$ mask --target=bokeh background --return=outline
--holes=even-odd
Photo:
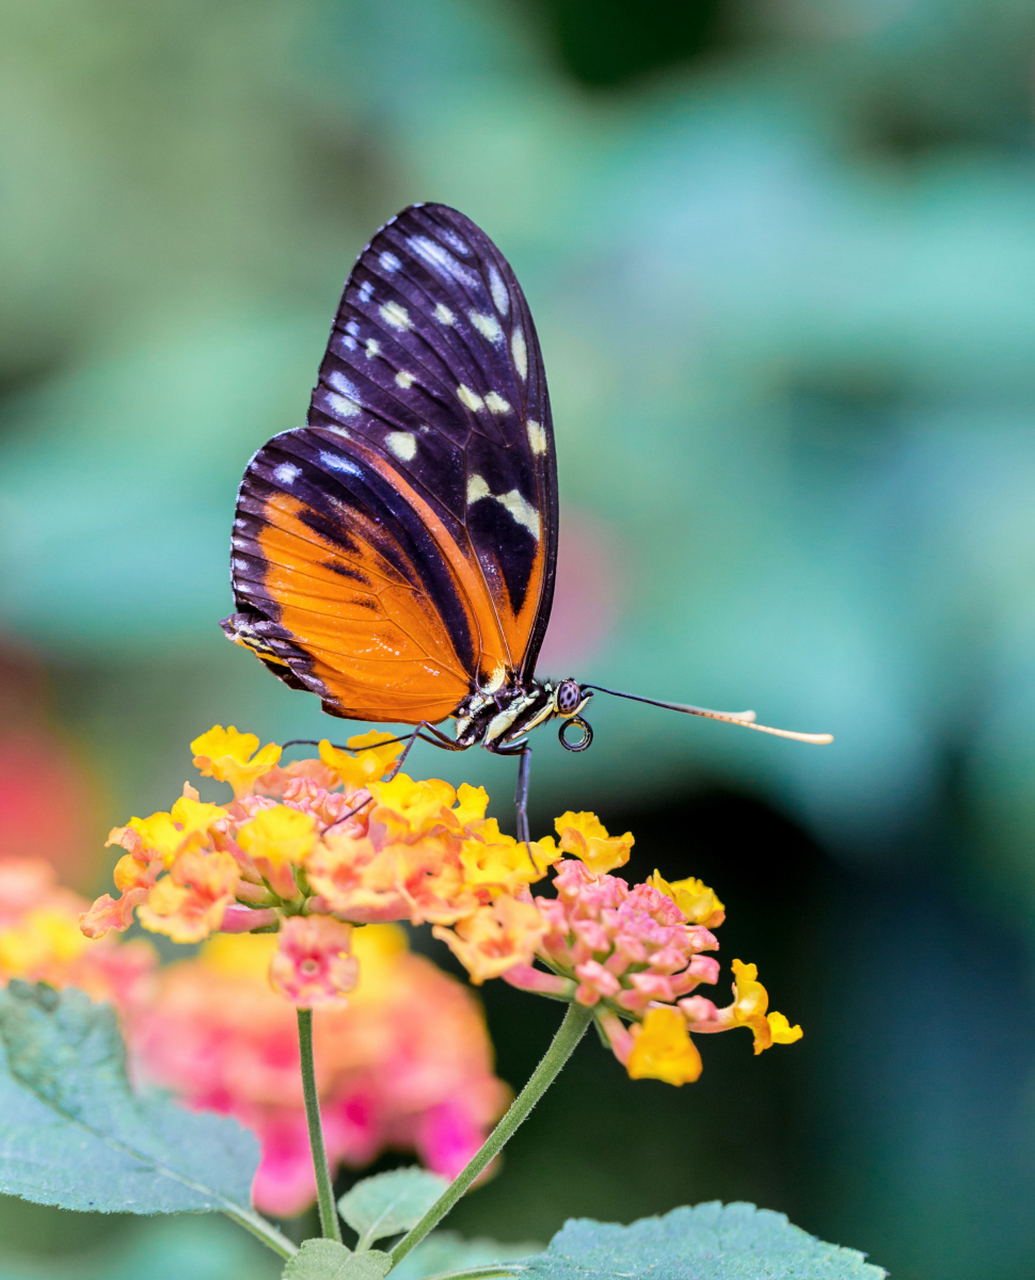
[[[541,669],[661,697],[757,711],[767,722],[837,734],[834,747],[809,747],[597,697],[593,750],[571,758],[541,731],[532,775],[536,828],[565,808],[589,808],[638,838],[631,873],[701,874],[728,904],[722,955],[757,961],[777,1006],[807,1027],[802,1044],[752,1060],[746,1036],[707,1041],[698,1085],[632,1084],[597,1044],[587,1044],[512,1147],[504,1174],[460,1206],[457,1229],[544,1240],[573,1213],[624,1221],[701,1199],[752,1199],[887,1266],[896,1280],[1025,1280],[1035,1273],[1035,261],[1035,7],[1030,0],[153,0],[5,0],[0,26],[0,848],[51,855],[79,888],[102,888],[108,825],[164,806],[189,772],[188,740],[217,721],[276,738],[348,733],[224,641],[216,623],[231,609],[226,559],[235,488],[248,455],[270,435],[301,422],[343,279],[374,228],[411,200],[444,200],[478,220],[508,255],[528,293],[544,347],[555,409],[563,512],[559,601]],[[98,1220],[6,1203],[0,1212],[0,1277],[152,1277],[190,1274],[199,1280],[265,1274],[246,1240],[212,1220]],[[504,1077],[520,1085],[551,1032],[556,1010],[496,984],[483,991]],[[514,765],[473,752],[459,760],[424,749],[417,769],[488,785],[506,819]]]

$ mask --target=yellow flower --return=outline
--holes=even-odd
[[[383,826],[390,839],[404,839],[409,836],[429,834],[434,828],[453,824],[448,812],[458,796],[449,783],[439,780],[415,781],[404,774],[398,774],[388,782],[370,783],[369,789],[374,798],[375,806],[370,816],[370,824]]]
[[[227,810],[222,806],[200,802],[192,797],[184,796],[176,800],[170,812],[158,812],[145,819],[132,817],[127,827],[113,829],[106,844],[120,844],[133,850],[140,849],[151,858],[160,857],[167,869],[183,849],[200,845],[214,824],[227,815]],[[127,839],[129,831],[139,836],[140,846],[134,845],[132,836]]]
[[[573,854],[582,860],[594,875],[601,875],[623,865],[628,861],[634,838],[630,832],[621,837],[609,837],[606,828],[593,813],[568,811],[555,821],[555,829],[560,839],[561,852]]]
[[[770,1027],[772,1042],[778,1044],[788,1044],[793,1043],[802,1038],[803,1032],[800,1025],[790,1026],[789,1020],[781,1013],[775,1011],[766,1015]]]
[[[253,734],[242,734],[234,726],[224,729],[217,725],[191,743],[195,766],[205,775],[231,784],[236,798],[249,794],[256,780],[276,766],[281,754],[281,748],[272,742],[259,750],[259,738]]]
[[[535,862],[528,846],[501,832],[495,819],[489,819],[481,825],[476,836],[463,841],[460,848],[460,856],[466,884],[473,888],[496,888],[501,892],[514,893],[522,886],[541,880],[546,872],[546,866]]]
[[[75,959],[90,943],[80,930],[75,916],[47,907],[31,909],[15,924],[0,931],[0,969],[7,977],[34,974],[48,965],[67,963]]]
[[[457,802],[455,807],[452,811],[460,827],[465,828],[476,821],[484,819],[485,813],[489,800],[486,790],[482,787],[473,787],[463,782],[457,790]]]
[[[671,883],[666,881],[656,869],[653,876],[648,879],[647,883],[674,901],[689,922],[711,928],[721,925],[725,918],[724,906],[718,899],[713,890],[707,887],[698,879],[691,877]]]
[[[282,804],[260,810],[253,818],[240,826],[237,833],[237,841],[241,848],[254,859],[261,858],[266,859],[277,868],[287,863],[299,865],[315,846],[317,837],[313,816]]]
[[[321,762],[335,773],[347,787],[361,788],[380,780],[402,751],[404,743],[391,741],[394,735],[381,731],[374,730],[351,738],[347,741],[348,752],[335,747],[326,739],[319,742],[319,755]]]
[[[627,1068],[630,1079],[653,1078],[678,1086],[698,1079],[702,1069],[700,1054],[688,1033],[685,1021],[677,1009],[665,1007],[649,1009],[641,1026],[632,1028],[635,1040],[627,1061]]]
[[[791,1027],[786,1017],[776,1011],[767,1015],[768,994],[764,986],[757,980],[757,966],[734,960],[732,966],[735,979],[735,1001],[731,1008],[734,1025],[743,1025],[751,1027],[754,1038],[754,1051],[756,1055],[768,1048],[774,1043],[787,1044],[797,1041],[804,1035],[800,1026]]]

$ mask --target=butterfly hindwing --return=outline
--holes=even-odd
[[[347,282],[304,428],[275,438],[253,458],[242,485],[234,543],[234,586],[240,611],[227,628],[284,678],[319,692],[328,710],[353,718],[411,722],[442,719],[476,686],[507,672],[530,678],[549,615],[556,553],[556,477],[551,422],[541,353],[524,296],[503,256],[473,222],[442,205],[410,207],[382,229],[363,253]]]

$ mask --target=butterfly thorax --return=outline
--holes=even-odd
[[[593,695],[571,679],[556,682],[533,680],[524,682],[512,675],[496,688],[482,687],[464,699],[455,712],[457,744],[465,747],[480,745],[493,752],[506,752],[515,742],[537,726],[553,718],[574,719]]]

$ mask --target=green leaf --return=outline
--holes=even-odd
[[[628,1280],[649,1276],[651,1280],[797,1280],[881,1280],[886,1274],[881,1268],[866,1263],[864,1254],[825,1243],[789,1224],[785,1215],[744,1203],[722,1204],[716,1202],[676,1209],[663,1217],[643,1219],[628,1227],[585,1220],[569,1220],[544,1253],[522,1260],[530,1280],[582,1280],[591,1274],[598,1280],[610,1274]]]
[[[71,989],[59,993],[47,986],[14,980],[0,995],[0,1190],[39,1203],[73,1209],[147,1214],[216,1209],[259,1221],[250,1209],[250,1186],[259,1156],[257,1140],[230,1118],[186,1112],[162,1094],[134,1094],[127,1077],[124,1046],[110,1006],[93,1004],[84,993]]]
[[[352,1255],[350,1250],[334,1240],[318,1238],[305,1240],[301,1245],[298,1253],[288,1261],[283,1271],[282,1280],[337,1280],[342,1267]]]
[[[515,1259],[526,1259],[529,1254],[542,1251],[543,1245],[535,1242],[505,1244],[486,1238],[465,1239],[451,1231],[432,1232],[404,1258],[391,1273],[391,1280],[421,1280],[447,1272],[453,1272],[500,1263],[504,1269],[508,1262]]]
[[[415,1226],[449,1186],[446,1179],[415,1166],[383,1173],[360,1181],[338,1201],[338,1208],[343,1218],[360,1236],[358,1248],[365,1249],[376,1240],[404,1232]]]
[[[355,1254],[337,1242],[326,1239],[311,1239],[304,1241],[299,1251],[285,1266],[282,1280],[383,1280],[391,1268],[391,1261],[388,1254],[374,1250]]]

